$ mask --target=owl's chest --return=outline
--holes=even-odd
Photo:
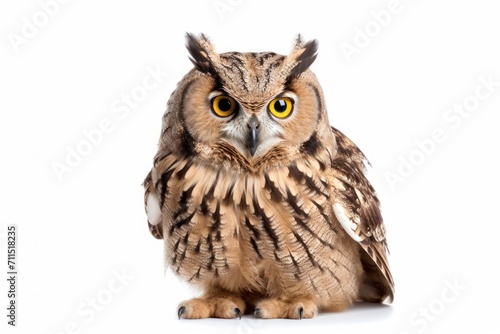
[[[165,185],[164,234],[167,238],[167,253],[169,262],[176,272],[190,281],[225,277],[237,271],[245,276],[258,275],[262,262],[271,261],[284,268],[291,268],[289,275],[294,275],[300,266],[307,267],[316,263],[316,257],[327,248],[334,244],[338,232],[331,219],[332,214],[329,202],[329,186],[319,166],[301,161],[285,167],[268,170],[261,173],[251,173],[241,174],[233,171],[221,169],[208,169],[202,166],[180,164],[171,170],[168,181]]]

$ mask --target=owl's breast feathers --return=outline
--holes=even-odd
[[[345,281],[361,261],[366,277],[360,296],[363,300],[380,301],[393,295],[393,282],[387,263],[387,253],[384,228],[375,192],[364,176],[363,166],[364,156],[354,144],[341,133],[333,129],[336,145],[323,147],[316,136],[303,146],[295,159],[283,164],[287,152],[274,151],[272,160],[264,158],[250,166],[247,160],[227,146],[219,149],[211,161],[194,156],[184,157],[168,151],[160,151],[155,158],[154,166],[144,183],[146,189],[145,202],[151,233],[157,238],[166,238],[167,260],[175,272],[189,281],[220,280],[229,288],[261,289],[264,284],[262,273],[270,265],[280,269],[280,277],[273,278],[285,284],[298,279],[311,280],[311,287],[327,287]],[[314,281],[311,277],[313,272],[319,273]]]

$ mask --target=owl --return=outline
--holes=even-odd
[[[167,265],[181,279],[199,288],[200,297],[181,302],[177,310],[178,318],[241,318],[241,314],[251,314],[259,318],[311,318],[320,312],[342,311],[358,301],[391,303],[394,295],[394,282],[389,270],[385,230],[375,190],[365,176],[367,161],[360,149],[340,131],[330,126],[324,96],[318,80],[309,68],[317,56],[317,40],[305,42],[299,34],[288,56],[267,52],[242,53],[238,52],[218,53],[207,36],[187,34],[187,48],[194,68],[183,77],[170,97],[162,122],[162,129],[152,169],[144,180],[146,210],[149,228],[153,236],[164,241]]]

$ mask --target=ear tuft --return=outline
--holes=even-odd
[[[194,65],[196,69],[202,72],[207,73],[214,73],[213,60],[212,58],[215,53],[214,48],[210,41],[208,37],[201,33],[199,38],[190,33],[186,33],[186,39],[187,40],[186,47],[190,55],[190,60]]]
[[[288,75],[288,80],[295,78],[308,69],[315,60],[317,56],[318,44],[316,40],[312,40],[305,43],[304,42],[301,35],[299,34],[296,39],[295,44],[292,50],[288,56],[285,62],[289,64],[294,64]]]

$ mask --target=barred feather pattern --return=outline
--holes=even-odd
[[[162,196],[165,220],[161,226],[149,225],[153,235],[158,238],[166,237],[168,261],[174,271],[189,282],[205,285],[221,285],[233,291],[247,291],[262,295],[272,295],[267,286],[271,284],[276,295],[286,292],[291,295],[307,292],[321,299],[327,296],[345,296],[351,300],[358,298],[360,282],[353,278],[360,275],[361,267],[370,268],[373,276],[382,275],[375,280],[379,288],[368,301],[379,302],[392,297],[393,280],[387,264],[385,234],[374,190],[363,175],[364,156],[351,141],[333,127],[338,143],[334,158],[326,148],[317,149],[321,154],[301,158],[286,166],[241,174],[239,165],[217,169],[218,164],[210,166],[193,158],[181,158],[171,151],[157,159],[151,176],[146,179],[146,184]],[[355,232],[362,237],[361,246],[370,257],[363,257],[367,263],[355,263],[358,247],[338,225],[330,204],[333,198],[344,202],[361,221]],[[266,277],[268,272],[274,272],[275,277]],[[373,266],[383,268],[381,275]],[[227,148],[232,156],[237,153]]]
[[[242,175],[236,168],[219,168],[196,162],[195,158],[181,159],[172,152],[158,160],[153,171],[151,182],[155,185],[153,190],[162,195],[165,220],[161,234],[166,237],[168,261],[174,271],[189,282],[195,283],[222,285],[232,291],[246,290],[265,295],[273,293],[266,288],[269,283],[282,289],[273,292],[279,295],[285,292],[291,295],[307,292],[322,298],[328,295],[344,295],[344,290],[348,291],[346,298],[352,298],[359,284],[356,280],[345,280],[361,270],[360,263],[352,263],[352,251],[358,246],[331,222],[335,220],[330,204],[330,187],[324,168],[331,165],[329,152],[325,150],[322,156],[300,159],[289,165],[260,172],[248,172]],[[274,273],[275,277],[267,277],[265,271]]]

